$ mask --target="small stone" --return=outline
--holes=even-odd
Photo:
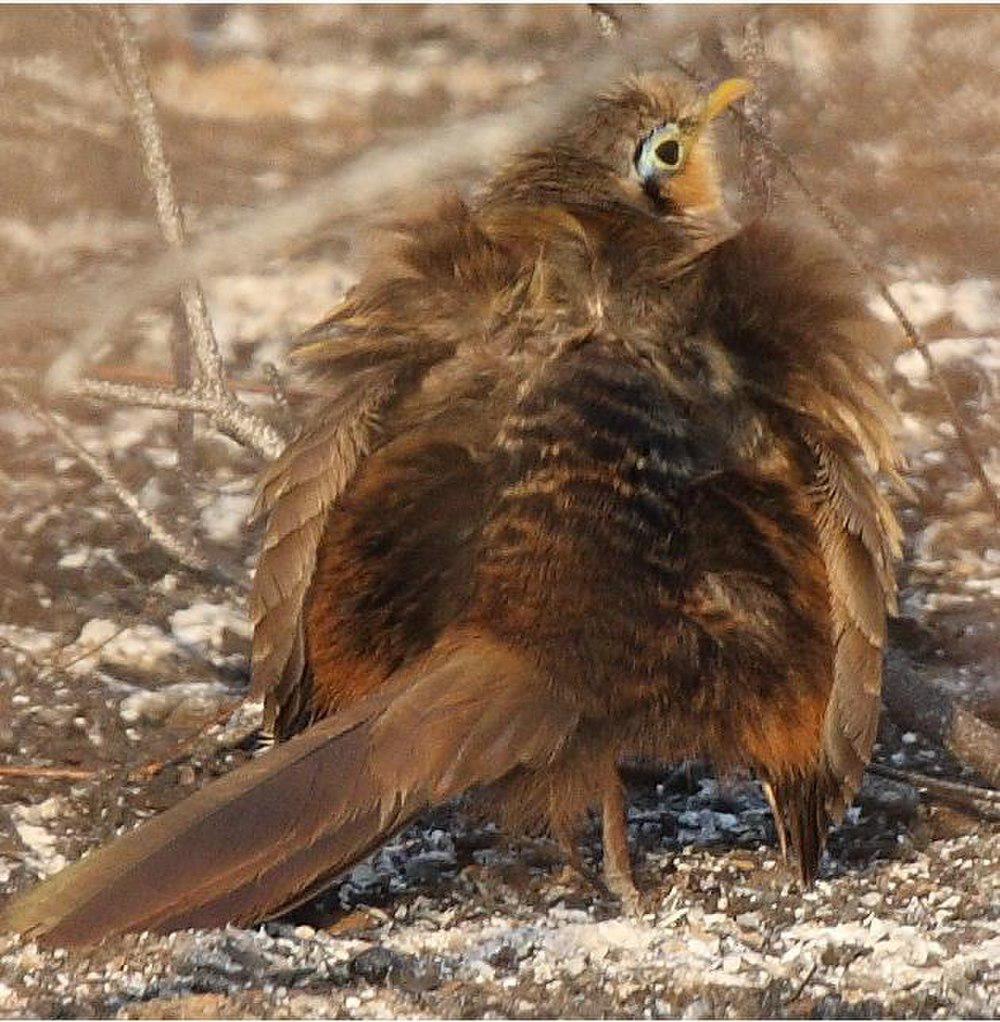
[[[702,998],[698,998],[686,1007],[681,1017],[685,1019],[694,1019],[698,1020],[716,1017],[716,1013],[708,1002]]]
[[[300,925],[295,927],[293,932],[295,937],[301,940],[312,940],[316,935],[316,931],[313,927],[306,925]]]
[[[588,964],[585,956],[571,959],[564,964],[564,970],[570,978],[577,978],[585,972]]]

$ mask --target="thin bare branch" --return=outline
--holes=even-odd
[[[198,755],[210,754],[237,747],[260,729],[260,705],[239,699],[229,701],[215,714],[192,734],[178,742],[170,752],[163,756],[148,760],[133,768],[124,775],[127,782],[143,782],[155,777],[168,767]],[[106,777],[115,771],[109,769],[0,765],[0,777],[55,780],[88,780]],[[211,740],[207,739],[210,732],[219,725],[225,725],[223,732]]]
[[[61,389],[63,393],[124,405],[166,410],[187,411],[204,414],[218,430],[267,460],[275,459],[284,447],[284,441],[273,427],[254,414],[241,402],[215,394],[206,394],[197,390],[184,391],[90,379],[69,381]],[[29,386],[40,381],[30,373],[19,369],[0,368],[0,380]]]
[[[273,426],[259,418],[226,387],[223,360],[208,313],[204,293],[196,279],[191,278],[181,283],[180,294],[191,346],[178,339],[174,345],[175,365],[181,364],[180,383],[189,368],[193,352],[195,370],[194,393],[209,397],[211,404],[210,419],[217,428],[269,458],[278,457],[286,441]],[[119,60],[141,146],[144,170],[155,197],[158,223],[169,246],[181,252],[185,245],[185,231],[182,214],[176,197],[171,170],[165,154],[162,136],[144,62],[135,34],[122,7],[111,7],[105,11],[115,38]]]
[[[69,395],[102,398],[109,400],[119,399],[123,404],[147,404],[145,400],[131,401],[128,397],[129,392],[102,391],[98,384],[131,385],[137,389],[131,393],[142,396],[147,392],[163,396],[182,395],[185,408],[196,410],[209,404],[199,400],[186,389],[172,387],[174,379],[172,374],[139,367],[107,365],[92,367],[82,379],[73,382],[64,392]],[[9,382],[41,392],[44,385],[44,367],[17,363],[0,366],[0,381]],[[272,382],[257,382],[226,377],[226,387],[236,392],[274,398],[274,390]],[[288,399],[302,399],[325,395],[329,391],[319,386],[302,386],[290,387],[284,384],[282,390]]]
[[[194,753],[200,741],[210,729],[229,720],[241,704],[242,700],[228,702],[193,734],[179,743],[171,753],[165,756],[145,763],[129,772],[128,779],[132,781],[144,781],[156,776],[168,766],[186,759]]]
[[[917,772],[901,770],[881,763],[872,763],[869,768],[871,772],[883,777],[908,784],[920,791],[924,791],[928,793],[980,802],[988,802],[1000,807],[1000,791],[993,789],[936,778]]]
[[[7,384],[0,384],[3,390],[16,405],[43,423],[63,445],[94,472],[112,491],[117,498],[136,518],[154,541],[171,556],[186,566],[195,570],[206,570],[210,565],[202,554],[189,543],[173,534],[152,511],[142,505],[137,496],[132,493],[116,473],[107,460],[87,450],[73,435],[67,426],[55,415],[22,394],[14,387]]]
[[[799,982],[795,984],[792,988],[781,1000],[781,1005],[787,1007],[799,999],[807,986],[815,974],[820,964],[820,957],[817,955],[811,962],[809,967],[804,974]]]
[[[758,131],[742,112],[734,107],[731,111],[770,157],[790,178],[819,216],[840,240],[891,310],[900,324],[909,342],[920,354],[927,367],[929,376],[945,400],[951,422],[955,429],[957,438],[971,470],[978,481],[996,520],[1000,524],[1000,494],[992,482],[964,422],[956,401],[934,358],[926,341],[889,290],[880,267],[869,257],[858,237],[856,228],[819,197],[803,178],[793,160],[776,141]],[[671,64],[695,82],[704,84],[696,73],[676,58],[667,58]]]
[[[867,254],[857,235],[856,229],[841,215],[820,199],[802,178],[792,160],[773,140],[757,136],[761,144],[783,168],[817,212],[850,252],[859,266],[868,276],[901,325],[910,343],[920,354],[935,385],[944,398],[960,445],[972,471],[978,480],[996,519],[1000,524],[1000,495],[990,479],[982,460],[965,425],[956,400],[947,382],[941,373],[926,341],[913,322],[894,297],[886,283],[881,269]]]
[[[745,72],[755,87],[743,101],[743,117],[740,122],[741,163],[743,170],[742,195],[750,212],[759,216],[767,215],[773,209],[775,193],[775,176],[774,167],[766,148],[758,142],[758,138],[771,138],[770,114],[767,93],[767,62],[760,13],[754,13],[744,27],[741,54]]]
[[[189,391],[194,385],[194,379],[190,343],[177,314],[172,318],[170,333],[170,346],[173,374],[173,383],[178,389]],[[186,481],[194,477],[196,468],[195,427],[194,412],[182,410],[178,412],[175,432],[178,463],[181,475]]]
[[[86,378],[70,382],[61,392],[67,395],[90,398],[124,405],[169,410],[182,410],[209,413],[212,407],[211,402],[206,398],[189,391],[173,390],[140,384],[120,383],[104,380]],[[27,370],[16,368],[0,368],[0,381],[11,383],[24,388],[40,388],[44,382],[41,377]]]
[[[134,625],[134,622],[127,622],[120,625],[104,639],[76,653],[67,660],[62,660],[57,654],[62,653],[76,644],[75,642],[69,644],[56,651],[51,658],[53,669],[65,672],[71,667],[91,657],[95,656]]]
[[[286,415],[290,414],[290,407],[286,387],[279,371],[273,363],[265,362],[262,368],[271,390],[272,398],[279,409]]]
[[[176,197],[171,170],[165,154],[162,135],[143,59],[133,30],[123,9],[117,6],[103,9],[113,32],[122,75],[140,142],[144,171],[154,196],[159,226],[168,245],[178,250],[185,245],[185,230],[181,211]],[[198,386],[211,392],[223,389],[224,370],[222,356],[208,315],[203,291],[195,280],[187,280],[179,290],[195,359]]]
[[[207,311],[203,291],[189,269],[177,283],[187,328],[187,338],[173,340],[173,355],[176,379],[191,402],[182,402],[176,394],[130,395],[146,399],[136,402],[157,407],[176,407],[181,413],[179,423],[182,439],[192,411],[205,413],[215,427],[270,460],[279,455],[286,441],[279,431],[241,402],[226,385],[222,356]],[[124,90],[139,138],[143,167],[154,197],[158,223],[168,246],[183,259],[186,233],[141,52],[127,16],[120,7],[99,9],[115,43],[114,55],[105,44],[98,49],[116,86]],[[45,377],[50,386],[74,387],[84,361],[97,341],[108,335],[101,323],[89,322],[73,346],[51,366]],[[197,371],[193,381],[189,380],[192,350]],[[104,42],[98,31],[97,43]]]
[[[56,780],[86,780],[97,776],[98,771],[82,768],[19,766],[12,766],[0,765],[0,779],[5,778],[47,779]]]

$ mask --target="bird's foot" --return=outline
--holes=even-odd
[[[641,917],[648,910],[643,897],[636,886],[630,872],[607,870],[604,873],[604,885],[610,894],[621,903],[623,914],[635,918]]]

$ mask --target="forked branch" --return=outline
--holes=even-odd
[[[111,388],[91,388],[90,396],[136,404],[204,414],[217,429],[269,460],[278,456],[286,443],[280,431],[239,400],[226,383],[223,361],[200,284],[190,277],[180,282],[180,297],[187,328],[187,340],[175,343],[175,369],[180,371],[179,383],[188,384],[184,377],[193,352],[194,379],[180,391],[116,392]],[[169,248],[179,252],[185,248],[185,229],[142,54],[126,14],[120,7],[98,8],[92,16],[102,19],[109,30],[113,49],[102,44],[99,50],[117,88],[124,92],[137,133],[144,172],[153,194],[158,225]],[[90,345],[78,337],[79,343],[51,366],[46,379],[58,388],[77,387],[81,361]]]

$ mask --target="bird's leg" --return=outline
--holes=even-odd
[[[629,912],[636,913],[640,907],[640,898],[633,879],[628,840],[627,809],[624,788],[618,772],[614,770],[605,789],[603,800],[603,849],[604,855],[603,872],[605,884],[611,893],[621,900],[623,907]]]
[[[578,834],[573,826],[567,825],[553,824],[552,829],[552,836],[559,849],[567,868],[585,880],[592,883],[594,878],[585,865],[580,851]]]
[[[762,785],[764,793],[772,811],[774,823],[778,838],[781,857],[786,864],[790,862],[786,831],[773,789],[769,782],[763,780]]]

